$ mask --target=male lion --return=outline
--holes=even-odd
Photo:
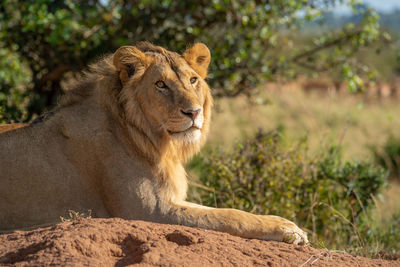
[[[205,142],[209,129],[212,101],[210,90],[205,80],[210,59],[210,50],[203,44],[197,43],[180,55],[149,43],[139,43],[135,46],[125,46],[91,66],[89,71],[71,85],[71,90],[67,92],[55,110],[40,117],[25,127],[0,133],[0,230],[5,231],[56,223],[71,210],[82,212],[91,209],[94,217],[117,217],[191,226],[220,231],[243,237],[282,241],[298,244],[308,243],[306,234],[292,222],[277,216],[256,215],[233,209],[217,209],[186,202],[187,181],[183,165]]]
[[[0,134],[4,132],[20,128],[27,126],[28,126],[28,124],[16,123],[14,124],[8,124],[0,125]]]

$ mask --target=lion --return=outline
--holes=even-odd
[[[30,125],[28,124],[19,123],[16,123],[12,124],[8,124],[0,125],[0,134],[4,132],[13,130],[24,127]]]
[[[208,47],[201,43],[194,44],[181,55],[150,43],[142,42],[132,46],[124,46],[90,66],[88,71],[69,85],[69,89],[54,110],[39,117],[27,126],[0,134],[0,230],[4,232],[55,224],[71,210],[82,212],[91,210],[93,217],[118,217],[130,220],[142,220],[168,224],[175,224],[219,231],[246,238],[281,241],[297,244],[308,244],[307,234],[292,222],[278,216],[266,215],[257,215],[234,209],[211,208],[185,201],[187,189],[187,177],[183,166],[204,144],[209,131],[213,99],[206,79],[211,56]]]

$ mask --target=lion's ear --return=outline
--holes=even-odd
[[[122,46],[114,53],[113,58],[113,63],[119,73],[119,77],[122,83],[127,82],[131,76],[144,72],[148,64],[147,59],[145,54],[137,48],[133,46]]]
[[[197,43],[191,47],[186,50],[183,54],[184,59],[185,59],[192,68],[204,79],[207,75],[207,71],[211,58],[210,50],[209,50],[205,44],[201,43]]]

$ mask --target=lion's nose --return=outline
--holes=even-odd
[[[197,108],[193,109],[181,110],[181,111],[183,115],[187,116],[193,120],[197,118],[196,117],[200,114],[201,110],[201,108]]]

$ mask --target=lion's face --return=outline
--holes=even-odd
[[[208,122],[210,115],[211,98],[209,88],[204,80],[210,57],[209,51],[203,44],[198,44],[184,52],[183,56],[165,50],[159,47],[153,47],[151,51],[140,50],[135,47],[124,47],[119,49],[114,56],[114,64],[118,54],[120,62],[126,60],[127,55],[131,57],[130,65],[125,63],[120,68],[120,78],[123,85],[122,95],[129,113],[129,107],[138,106],[144,114],[147,121],[152,126],[153,130],[161,133],[168,138],[183,144],[196,143],[202,141],[202,136],[208,133]],[[132,62],[132,58],[138,61]],[[134,118],[137,114],[131,114]],[[123,48],[128,51],[121,51]],[[120,66],[117,61],[116,66]],[[139,112],[136,108],[134,112]]]
[[[184,59],[179,59],[179,67],[173,70],[166,60],[157,55],[153,57],[153,62],[149,67],[141,81],[137,85],[140,90],[137,95],[139,101],[144,107],[144,111],[149,119],[150,119],[159,127],[173,138],[178,138],[186,142],[194,142],[200,140],[202,127],[204,122],[204,113],[203,113],[205,98],[205,89],[204,80],[186,63]]]

